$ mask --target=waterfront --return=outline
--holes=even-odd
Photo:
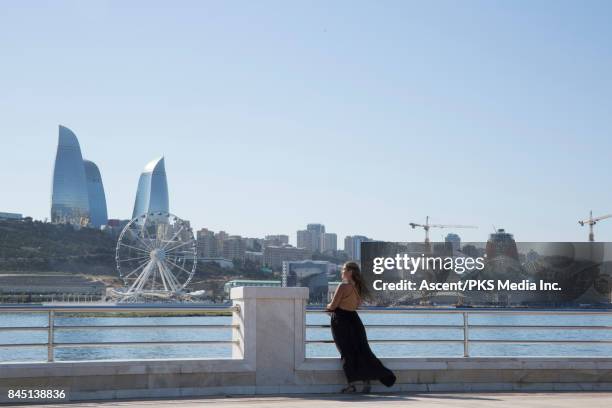
[[[521,340],[525,341],[540,340],[552,341],[537,344],[507,343],[470,343],[470,356],[498,356],[605,357],[612,355],[612,343],[555,343],[555,341],[603,340],[612,341],[612,330],[598,330],[603,326],[612,326],[612,314],[574,315],[522,315],[502,314],[476,314],[470,317],[470,324],[480,326],[470,329],[469,340]],[[55,343],[101,342],[202,341],[231,341],[231,327],[231,320],[230,316],[118,317],[75,317],[57,313],[55,320]],[[463,330],[457,327],[428,329],[426,325],[446,325],[459,326],[463,324],[461,314],[444,314],[413,311],[409,313],[361,313],[364,324],[377,326],[368,328],[369,340],[429,340],[415,343],[372,343],[373,350],[381,357],[461,357],[463,353]],[[118,346],[58,347],[55,352],[55,361],[150,359],[231,358],[231,344]],[[311,343],[307,341],[330,341],[331,336],[329,327],[309,327],[306,332],[306,357],[339,357],[332,343]],[[13,348],[0,348],[0,362],[45,361],[48,349],[44,346]],[[0,327],[46,327],[47,318],[45,313],[1,313]],[[47,331],[0,331],[0,343],[8,344],[23,343],[47,343]],[[319,312],[309,312],[306,319],[308,325],[329,325],[329,315]],[[546,328],[541,326],[585,326],[577,330]],[[519,326],[501,329],[486,328],[486,325],[498,325]],[[152,328],[121,328],[133,325],[159,326]],[[187,324],[204,325],[195,328],[175,327]],[[90,328],[61,329],[75,326],[94,326]],[[538,328],[526,330],[524,326],[538,326]],[[409,326],[419,325],[418,329]]]

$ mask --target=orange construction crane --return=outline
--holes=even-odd
[[[592,213],[592,209],[590,212],[589,218],[585,220],[578,221],[578,222],[581,226],[588,225],[589,227],[589,240],[590,242],[594,242],[594,233],[593,226],[598,222],[605,219],[610,218],[612,217],[612,214],[610,214],[598,217],[593,218]]]

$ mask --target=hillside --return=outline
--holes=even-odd
[[[78,230],[66,225],[58,225],[36,221],[4,221],[0,222],[0,271],[51,271],[74,272],[97,275],[112,275],[116,274],[114,257],[115,249],[115,240],[110,236],[99,230],[84,228]]]
[[[101,279],[105,284],[114,286],[120,283],[115,262],[116,239],[100,230],[85,228],[77,230],[67,225],[58,225],[36,221],[0,221],[0,272],[20,273],[24,274],[58,272],[79,274],[93,279]],[[280,278],[263,272],[258,265],[246,261],[237,263],[233,269],[225,269],[213,263],[199,263],[188,290],[205,290],[216,297],[223,296],[223,284],[232,279],[265,279]]]

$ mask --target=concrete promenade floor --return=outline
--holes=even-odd
[[[292,396],[222,397],[175,399],[165,399],[130,401],[88,402],[61,404],[28,405],[32,407],[45,407],[126,408],[155,408],[160,407],[179,408],[211,408],[215,407],[224,408],[345,408],[353,407],[370,408],[380,407],[387,408],[405,407],[418,408],[478,408],[483,407],[506,408],[574,408],[578,407],[599,408],[612,408],[612,392],[565,392],[563,393],[434,393],[420,394],[416,393],[365,395],[296,395]]]

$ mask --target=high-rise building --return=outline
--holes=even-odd
[[[217,250],[217,256],[223,256],[224,252],[224,242],[229,236],[228,232],[223,231],[219,231],[219,232],[215,234],[216,243],[217,247],[216,252]]]
[[[161,157],[148,163],[145,167],[140,177],[137,190],[133,213],[132,217],[135,218],[141,215],[154,212],[169,212],[169,199],[167,182],[165,168],[164,158]]]
[[[371,241],[373,240],[369,238],[364,236],[357,235],[353,236],[346,236],[344,242],[344,250],[350,260],[359,261],[361,260],[361,243]]]
[[[273,268],[281,268],[284,261],[294,261],[305,260],[308,251],[302,248],[298,248],[288,245],[282,246],[269,246],[264,248],[263,255],[263,261],[264,265]]]
[[[354,259],[353,252],[353,237],[351,236],[346,236],[344,240],[344,251],[348,259],[352,260]]]
[[[246,237],[243,238],[246,248],[247,251],[252,251],[259,252],[263,248],[265,240],[260,238]]]
[[[202,230],[197,231],[197,252],[199,258],[214,258],[218,256],[217,251],[217,244],[214,232],[209,230],[205,228],[200,229]]]
[[[323,224],[313,223],[309,223],[311,224],[307,224],[307,230],[312,232],[318,235],[325,233],[325,227]]]
[[[309,252],[314,252],[313,237],[312,232],[307,230],[297,230],[297,248],[304,249]]]
[[[244,260],[245,256],[246,247],[245,242],[242,237],[237,235],[233,235],[224,240],[223,247],[223,256],[225,259],[232,260],[236,259],[240,260]]]
[[[313,252],[321,251],[321,237],[325,232],[325,225],[316,223],[312,223],[307,225],[307,231],[310,231],[311,235],[312,242]]]
[[[323,233],[320,238],[320,251],[323,253],[329,252],[333,252],[337,251],[337,235],[334,233]]]
[[[90,221],[90,213],[88,191],[84,165],[80,147],[77,137],[70,129],[60,125],[58,142],[53,175],[51,213],[51,222],[56,223],[67,223],[84,226],[88,225]]]
[[[448,233],[445,238],[445,242],[450,244],[452,247],[453,252],[455,252],[461,249],[461,239],[459,235],[454,233]]]
[[[93,162],[85,159],[83,162],[86,177],[89,207],[90,213],[90,225],[96,228],[99,228],[107,224],[108,220],[107,208],[104,188],[100,172],[98,166]]]
[[[306,249],[309,252],[321,252],[321,238],[325,231],[325,226],[322,224],[312,223],[308,224],[306,230],[301,230],[297,231],[297,247]]]
[[[513,234],[508,233],[503,229],[497,229],[496,232],[490,235],[486,245],[486,255],[489,260],[499,256],[505,256],[517,260],[519,259],[517,247]]]

